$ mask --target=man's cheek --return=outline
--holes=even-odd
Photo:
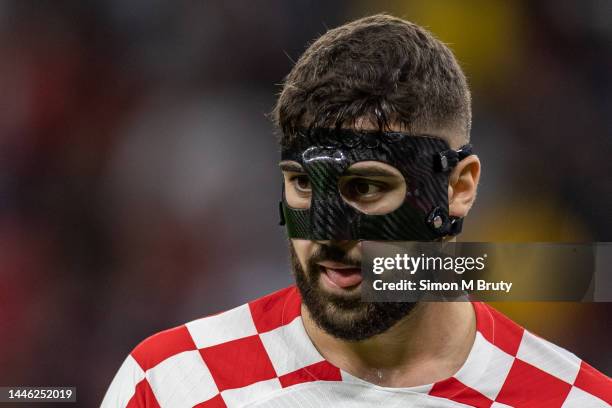
[[[314,246],[309,240],[297,239],[291,239],[291,243],[293,247],[295,255],[302,269],[307,272],[307,265],[308,259],[313,255],[309,252],[313,252]]]
[[[361,260],[362,258],[362,245],[363,241],[358,241],[354,246],[347,254],[347,255],[353,259],[357,259]]]

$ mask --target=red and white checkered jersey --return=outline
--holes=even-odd
[[[433,384],[408,388],[390,388],[377,386],[354,377],[326,361],[318,352],[305,332],[300,314],[301,298],[295,285],[222,313],[199,319],[151,336],[138,345],[126,359],[113,380],[102,403],[102,408],[167,407],[361,407],[516,407],[610,407],[612,399],[612,380],[567,351],[532,334],[486,304],[474,302],[477,324],[476,338],[466,362],[454,376]]]

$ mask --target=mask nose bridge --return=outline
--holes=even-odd
[[[340,194],[337,190],[338,181],[345,170],[349,167],[349,163],[346,157],[346,153],[339,149],[333,148],[326,148],[314,147],[308,149],[303,154],[303,160],[304,168],[310,179],[313,193],[313,197],[317,197],[322,198],[333,192]]]
[[[342,198],[338,189],[339,179],[350,165],[347,153],[338,147],[317,147],[308,148],[303,154],[303,167],[310,179],[312,191],[310,210],[310,217],[311,237],[315,240],[323,240],[347,238],[351,236],[352,208],[346,204]]]

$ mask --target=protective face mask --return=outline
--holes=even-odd
[[[297,162],[310,180],[311,195],[308,204],[296,208],[288,203],[284,188],[280,205],[281,225],[286,225],[289,238],[314,240],[366,240],[389,241],[432,241],[446,236],[459,234],[462,226],[462,219],[449,216],[448,201],[449,174],[459,161],[472,154],[471,145],[466,145],[456,151],[451,149],[446,141],[440,138],[426,135],[414,135],[396,132],[366,132],[346,129],[314,128],[299,130],[283,148],[281,154],[281,160]],[[379,162],[393,167],[400,173],[405,184],[405,194],[389,212],[372,214],[360,206],[350,202],[342,188],[343,181],[350,177],[355,164],[365,161]]]

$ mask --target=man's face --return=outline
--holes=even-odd
[[[387,330],[411,311],[414,303],[369,303],[361,301],[361,241],[316,241],[300,239],[291,239],[290,247],[293,271],[305,305],[315,322],[328,333],[344,340],[355,341],[366,339]],[[366,214],[387,214],[398,208],[404,202],[407,186],[403,176],[396,168],[384,163],[372,161],[365,161],[353,164],[340,179],[338,189],[346,202]],[[279,164],[283,171],[286,201],[293,208],[308,208],[312,197],[312,191],[309,178],[297,162],[284,161]]]

